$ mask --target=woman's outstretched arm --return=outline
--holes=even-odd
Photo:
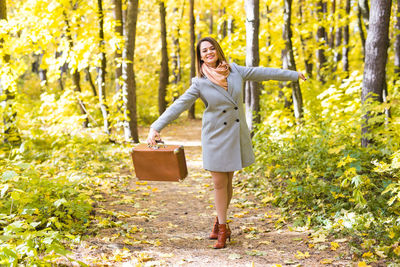
[[[168,124],[177,118],[178,118],[181,113],[186,110],[189,109],[199,96],[199,92],[196,78],[192,78],[192,85],[187,89],[185,93],[181,96],[169,107],[167,109],[155,122],[151,125],[147,140],[147,144],[154,145],[157,143],[154,141],[160,139],[160,131]]]
[[[259,82],[268,80],[289,81],[296,81],[299,79],[306,80],[304,74],[300,72],[282,69],[277,68],[257,67],[248,67],[240,66],[234,63],[232,65],[236,68],[244,80],[258,81]]]

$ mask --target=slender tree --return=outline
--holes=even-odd
[[[104,17],[103,4],[103,0],[98,0],[98,13],[99,31],[99,35],[100,65],[97,69],[98,74],[97,78],[97,82],[99,101],[101,111],[103,118],[103,126],[105,134],[110,134],[110,126],[108,117],[109,117],[108,111],[108,107],[106,103],[106,99],[105,80],[107,63],[105,51],[104,28]]]
[[[332,0],[331,5],[332,6],[331,13],[333,20],[330,26],[330,30],[329,46],[332,50],[335,46],[335,39],[336,35],[335,26],[335,20],[336,22],[338,18],[336,15],[336,0]]]
[[[90,71],[90,67],[89,66],[85,68],[85,79],[89,84],[89,85],[92,90],[94,96],[97,97],[98,93],[97,95],[97,90],[92,78],[92,75]]]
[[[317,4],[317,8],[318,16],[320,23],[318,27],[317,34],[318,49],[317,50],[317,75],[319,80],[323,82],[324,82],[323,73],[322,74],[323,68],[324,66],[327,61],[325,54],[325,50],[324,46],[325,46],[327,40],[326,38],[327,34],[324,25],[321,23],[326,20],[322,19],[325,17],[325,4],[323,0],[319,0]]]
[[[369,23],[370,11],[369,7],[368,0],[359,0],[358,3],[358,5],[360,9],[363,21],[365,26],[368,32],[369,27]]]
[[[88,113],[85,105],[83,101],[80,99],[79,94],[81,92],[82,92],[80,81],[81,77],[79,72],[77,66],[69,66],[71,67],[73,72],[72,75],[72,79],[74,87],[74,92],[78,92],[78,105],[80,109],[81,113],[81,114],[85,116],[85,118],[83,122],[83,127],[87,128],[89,123],[88,117]],[[70,57],[74,47],[74,44],[72,36],[70,23],[67,14],[65,10],[63,12],[64,17],[64,21],[66,25],[66,35],[69,46],[68,56]]]
[[[123,71],[122,75],[123,81],[122,92],[123,104],[124,118],[125,116],[124,129],[125,140],[128,142],[132,142],[139,143],[137,124],[136,90],[136,86],[134,68],[134,56],[136,36],[136,30],[138,11],[139,0],[127,0],[127,13],[124,33],[125,35],[125,43],[123,51]]]
[[[213,32],[214,25],[213,12],[211,8],[209,11],[209,34],[212,35],[214,31]]]
[[[374,141],[371,137],[371,124],[369,121],[371,118],[371,114],[368,110],[368,103],[371,101],[383,102],[383,93],[386,82],[385,79],[386,73],[387,51],[389,43],[388,37],[391,8],[391,0],[371,0],[371,7],[369,29],[366,44],[366,51],[364,73],[362,92],[362,101],[364,110],[362,132],[362,138],[361,143],[364,148],[369,145]]]
[[[14,145],[19,145],[21,142],[21,137],[18,129],[16,125],[17,116],[17,112],[15,111],[14,104],[15,96],[13,92],[5,85],[3,83],[0,78],[0,96],[5,95],[5,100],[0,103],[4,108],[3,118],[4,126],[4,142]],[[7,11],[6,0],[0,0],[0,20],[7,20]],[[10,60],[10,55],[6,53],[1,60],[3,64],[9,64]],[[4,41],[3,37],[0,40],[0,50],[2,50],[4,46]]]
[[[194,26],[195,28],[194,8],[194,0],[190,0],[190,7],[189,11],[190,21],[190,56],[191,60],[190,77],[191,78],[195,77],[195,50],[195,31]],[[193,104],[189,110],[188,114],[188,118],[193,119],[195,119],[195,103],[193,103]]]
[[[369,18],[369,12],[366,12],[365,8],[368,7],[368,2],[366,2],[366,4],[364,0],[359,0],[358,5],[358,25],[361,42],[362,46],[362,50],[363,58],[364,60],[365,54],[365,49],[366,51],[365,45],[366,39],[363,25],[365,24],[365,27],[368,31],[368,24],[363,23],[363,19],[365,21],[366,14],[368,14],[368,20]]]
[[[219,40],[223,40],[227,35],[227,21],[224,19],[222,19],[222,20],[218,25],[217,29],[218,35]],[[221,18],[225,16],[226,12],[226,8],[224,7],[219,9],[219,17]]]
[[[117,35],[117,40],[119,40],[119,42],[117,42],[117,47],[115,53],[115,61],[116,65],[115,70],[115,90],[117,94],[121,94],[121,88],[122,66],[122,39],[124,35],[123,30],[123,17],[122,4],[122,0],[113,0],[114,7],[113,11],[115,23],[114,30],[116,37]]]
[[[285,42],[285,49],[282,50],[282,54],[283,68],[292,70],[296,71],[296,66],[294,58],[292,40],[291,16],[292,14],[292,0],[284,0],[284,15],[283,34],[283,38]],[[294,115],[298,123],[301,123],[301,119],[303,118],[303,105],[302,94],[300,88],[299,82],[297,81],[295,82],[291,82],[292,92],[292,96]]]
[[[174,27],[175,29],[172,33],[173,50],[172,59],[172,67],[173,77],[174,77],[172,82],[176,85],[177,84],[181,81],[181,69],[180,48],[180,41],[179,43],[180,36],[180,32],[179,23],[175,23],[178,24]],[[179,9],[175,7],[173,10],[174,18],[178,17],[176,16],[175,16]],[[183,13],[184,12],[180,13],[183,14]]]
[[[43,53],[39,53],[41,54],[35,54],[34,56],[35,60],[33,64],[32,65],[32,72],[37,73],[41,82],[41,86],[46,86],[48,85],[47,76],[47,69],[43,69],[41,66],[42,61],[43,57]]]
[[[333,56],[334,66],[333,71],[336,71],[340,60],[341,60],[342,56],[340,49],[342,43],[343,31],[343,27],[339,26],[337,26],[335,31],[334,44],[334,58]],[[341,12],[339,12],[338,17],[338,23],[339,25],[342,18],[341,13]],[[342,1],[339,1],[338,9],[341,11],[343,7],[342,6]]]
[[[165,101],[166,94],[166,90],[168,83],[169,72],[168,63],[167,41],[166,22],[166,14],[164,2],[165,1],[161,0],[159,3],[160,16],[161,32],[161,67],[159,79],[158,100],[158,107],[160,116],[166,109],[166,99]]]
[[[250,67],[254,67],[259,65],[259,38],[258,40],[259,32],[259,0],[245,0],[246,20],[246,66]],[[247,81],[245,85],[246,118],[248,126],[251,131],[254,129],[254,125],[260,122],[259,108],[260,84],[257,82],[251,81]]]
[[[396,17],[395,32],[397,33],[395,37],[395,41],[394,45],[395,51],[394,59],[396,79],[397,81],[400,77],[400,0],[397,0],[397,12]]]
[[[350,21],[349,16],[350,18],[351,4],[351,0],[346,0],[346,5],[345,9],[346,13],[346,23],[344,27],[343,28],[343,48],[342,52],[343,56],[342,63],[343,61],[343,70],[346,74],[346,79],[349,75],[349,55],[350,45],[349,41],[350,37],[350,33],[349,29]]]
[[[313,34],[310,30],[306,35],[301,33],[300,34],[301,46],[303,51],[304,57],[304,63],[306,70],[307,75],[312,78],[313,66],[313,51],[309,51],[311,50],[307,44],[312,38]],[[303,10],[304,4],[304,0],[300,0],[299,9],[300,20],[302,25],[304,25],[306,21],[305,15]]]

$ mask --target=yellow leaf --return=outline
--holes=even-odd
[[[395,233],[392,231],[390,231],[389,236],[392,240],[395,236]]]
[[[330,264],[334,261],[331,259],[324,259],[319,262],[322,264]]]
[[[370,265],[367,265],[363,260],[362,262],[358,262],[358,265],[356,266],[361,267],[370,267]]]
[[[271,267],[282,267],[282,265],[280,264],[276,264]]]
[[[393,250],[396,255],[399,256],[400,256],[400,246],[398,246]]]
[[[301,251],[297,251],[297,254],[294,256],[298,259],[303,259],[308,258],[310,257],[309,252],[302,253]]]
[[[369,251],[365,253],[361,256],[364,258],[369,258],[373,256],[373,253]]]
[[[332,250],[336,251],[337,247],[338,249],[340,245],[339,244],[335,242],[331,242],[331,250]]]
[[[309,248],[313,248],[315,245],[311,243],[309,243],[308,246]]]

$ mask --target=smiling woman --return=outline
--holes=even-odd
[[[178,117],[182,112],[190,107],[196,99],[200,97],[206,106],[203,116],[202,127],[202,135],[203,167],[211,173],[214,185],[215,203],[217,215],[212,232],[208,238],[213,239],[219,239],[213,247],[218,249],[226,246],[226,239],[230,240],[231,232],[227,224],[227,210],[233,194],[232,181],[234,172],[252,164],[255,160],[251,142],[250,133],[246,122],[243,104],[243,83],[248,80],[259,81],[269,80],[294,81],[300,78],[305,79],[303,74],[295,71],[260,67],[243,67],[234,63],[228,64],[221,48],[217,41],[210,37],[205,37],[198,42],[196,49],[196,55],[197,77],[193,78],[191,87],[162,114],[152,125],[147,140],[148,144],[154,145],[156,139],[160,139],[160,131],[169,123]]]

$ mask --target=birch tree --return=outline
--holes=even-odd
[[[136,90],[136,86],[134,68],[134,57],[136,34],[136,29],[139,0],[127,0],[127,15],[124,32],[125,36],[125,45],[123,51],[123,84],[122,88],[123,108],[125,121],[124,122],[124,129],[125,141],[139,143],[137,124]]]
[[[246,66],[250,67],[254,67],[259,65],[259,38],[258,40],[259,32],[259,0],[245,0],[246,20]],[[259,108],[260,84],[257,82],[251,81],[247,81],[245,85],[245,94],[246,114],[246,118],[248,126],[251,131],[254,129],[254,125],[260,122]]]

